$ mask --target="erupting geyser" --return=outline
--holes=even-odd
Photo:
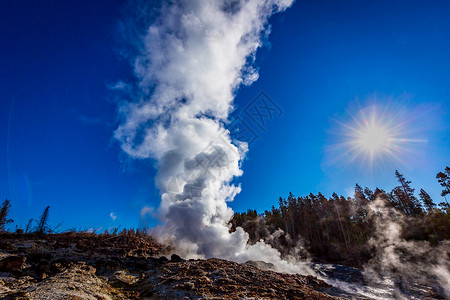
[[[252,245],[247,245],[248,235],[240,227],[233,233],[229,232],[228,222],[234,213],[226,204],[241,190],[239,186],[231,184],[232,179],[243,174],[240,165],[247,150],[246,143],[231,140],[230,134],[225,125],[229,114],[232,109],[233,95],[239,86],[252,84],[258,77],[257,71],[252,65],[257,49],[262,45],[262,40],[269,32],[267,24],[271,14],[285,10],[292,4],[292,0],[272,0],[222,1],[198,0],[162,5],[158,16],[146,30],[141,42],[142,47],[134,62],[134,67],[139,95],[134,101],[123,106],[121,110],[124,120],[114,134],[120,142],[124,151],[134,158],[152,158],[156,160],[158,171],[155,183],[161,192],[161,202],[158,212],[163,226],[156,231],[160,238],[170,238],[175,243],[178,252],[188,257],[215,257],[229,259],[240,262],[250,260],[263,260],[272,262],[281,270],[293,272],[302,271],[299,266],[282,260],[278,251],[263,242]]]

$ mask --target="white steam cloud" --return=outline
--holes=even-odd
[[[417,299],[411,295],[411,291],[423,289],[423,286],[433,286],[446,297],[450,299],[450,243],[444,240],[437,245],[433,247],[426,241],[408,241],[402,238],[402,224],[406,221],[404,216],[392,209],[388,208],[383,200],[378,199],[369,205],[369,216],[373,218],[376,230],[373,237],[369,240],[369,244],[375,249],[375,255],[364,268],[365,277],[370,283],[383,284],[386,290],[390,290],[389,298],[404,299]]]
[[[259,76],[252,64],[257,50],[262,44],[262,40],[269,32],[268,20],[272,14],[283,11],[291,5],[294,0],[254,0],[230,1],[195,0],[182,2],[178,1],[162,6],[158,16],[146,30],[142,37],[142,47],[134,61],[135,74],[138,80],[139,98],[121,108],[124,120],[115,133],[115,138],[119,140],[124,151],[134,158],[150,158],[155,159],[158,171],[155,183],[161,192],[161,202],[158,213],[163,225],[157,232],[159,238],[167,238],[174,242],[178,252],[188,257],[217,257],[242,262],[249,260],[261,260],[270,261],[285,271],[298,272],[299,267],[282,260],[279,252],[263,242],[248,246],[248,234],[241,228],[230,234],[228,223],[234,213],[227,205],[240,191],[240,187],[232,184],[232,179],[243,174],[240,165],[247,150],[247,144],[231,140],[229,131],[224,127],[233,108],[232,104],[235,92],[239,86],[252,84]]]

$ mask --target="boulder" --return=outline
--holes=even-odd
[[[0,260],[0,271],[12,273],[14,271],[20,270],[25,262],[26,258],[22,256],[12,255]]]
[[[182,262],[183,260],[181,257],[176,254],[172,254],[171,256],[171,260],[169,261],[174,262]]]

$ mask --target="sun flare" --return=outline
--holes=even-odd
[[[354,139],[355,147],[361,148],[361,151],[367,152],[372,157],[375,155],[385,151],[389,151],[389,143],[391,136],[392,128],[387,128],[380,124],[376,122],[367,122],[360,128],[358,128]]]
[[[349,163],[356,162],[366,165],[383,164],[391,161],[402,162],[407,155],[413,153],[418,144],[426,142],[426,140],[414,138],[410,128],[414,127],[404,110],[400,109],[394,110],[387,107],[383,108],[374,105],[359,110],[356,114],[352,115],[350,120],[346,122],[342,122],[338,121],[338,135],[341,136],[340,141],[332,147],[334,154],[334,162],[340,161]]]

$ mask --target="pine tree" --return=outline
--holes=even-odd
[[[373,201],[375,200],[375,196],[373,191],[367,187],[364,190],[364,194],[369,201]]]
[[[407,181],[396,169],[395,174],[400,185],[394,189],[392,195],[394,199],[394,203],[407,215],[417,215],[423,212],[421,205],[418,199],[414,195],[414,189],[410,187],[411,181]]]
[[[357,226],[361,226],[367,216],[368,212],[367,209],[369,202],[364,193],[364,191],[362,187],[358,184],[356,184],[355,187],[355,205],[356,205],[355,209],[355,213],[356,213],[354,221],[356,222]]]
[[[34,219],[32,217],[27,224],[26,229],[25,227],[25,231],[26,235],[28,233],[30,233],[32,224]]]
[[[355,190],[354,196],[358,203],[361,202],[366,202],[367,199],[364,193],[364,191],[362,187],[358,184],[357,185],[356,183],[354,191]]]
[[[443,188],[444,188],[441,193],[441,196],[445,197],[446,195],[450,194],[450,167],[446,167],[444,172],[439,172],[436,176],[436,177]]]
[[[10,219],[7,219],[8,212],[11,205],[10,206],[10,202],[7,198],[3,203],[0,210],[0,231],[5,231],[5,226],[10,223],[14,221]]]
[[[45,233],[48,229],[47,225],[48,221],[49,211],[50,206],[47,206],[44,211],[38,223],[37,230],[36,228],[36,233],[40,234]]]
[[[419,195],[419,196],[421,200],[424,204],[424,205],[427,210],[427,212],[431,212],[436,205],[433,202],[430,196],[425,190],[421,189]]]

